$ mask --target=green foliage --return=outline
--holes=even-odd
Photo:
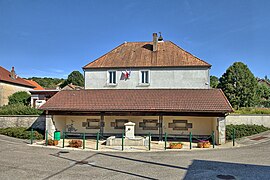
[[[261,125],[262,126],[256,125],[247,125],[241,124],[243,125],[227,125],[226,128],[226,139],[231,141],[233,133],[233,129],[235,129],[235,137],[238,138],[239,138],[256,134],[269,130],[270,130],[270,128],[265,127]]]
[[[270,114],[270,108],[239,108],[239,109],[234,111],[234,114]]]
[[[241,62],[236,62],[231,66],[230,66],[222,76],[220,80],[219,88],[221,88],[230,102],[234,108],[238,109],[240,107],[251,107],[257,105],[259,101],[259,98],[257,90],[258,88],[258,84],[256,79],[252,73],[247,66]]]
[[[214,76],[210,76],[210,86],[213,88],[217,88],[219,84],[219,80],[218,77]]]
[[[9,105],[18,104],[29,105],[31,100],[31,95],[24,91],[20,91],[18,92],[17,92],[8,97],[9,101],[8,103]]]
[[[0,107],[0,115],[38,115],[42,114],[43,111],[23,105],[24,104],[13,104],[11,105],[7,105]]]
[[[258,87],[258,93],[262,99],[266,100],[270,100],[270,90],[269,86],[268,86],[265,84],[259,84]]]
[[[266,108],[270,108],[270,100],[262,100],[260,103],[261,106]],[[268,113],[269,115],[270,113],[270,112]]]
[[[65,79],[61,78],[62,79],[56,78],[50,78],[46,77],[44,78],[36,77],[32,77],[27,79],[32,80],[34,80],[35,81],[44,88],[51,88],[55,89],[58,85],[65,81]]]
[[[68,84],[72,83],[73,85],[82,86],[83,88],[84,84],[84,78],[82,74],[78,71],[74,71],[68,75],[68,79],[63,82],[60,86],[62,88],[66,86]]]
[[[6,135],[12,137],[23,139],[30,139],[31,137],[31,130],[28,129],[24,127],[10,127],[8,128],[0,128],[0,134]],[[43,139],[43,135],[37,131],[34,131],[34,139],[38,140]]]

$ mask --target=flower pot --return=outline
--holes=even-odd
[[[203,142],[198,142],[197,145],[198,148],[203,148],[204,146]]]
[[[204,142],[203,144],[203,148],[210,148],[210,144],[211,146],[210,142]]]
[[[182,149],[183,145],[184,144],[178,143],[170,143],[170,149]]]
[[[58,140],[53,140],[53,145],[56,146],[58,145]]]

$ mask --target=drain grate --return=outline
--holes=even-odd
[[[236,179],[234,176],[230,175],[217,175],[216,177],[220,179],[227,180],[232,180]]]
[[[58,152],[58,154],[63,153],[69,153],[69,151],[63,150],[62,150]]]
[[[76,164],[81,165],[88,164],[88,161],[83,160],[81,161],[77,161]]]
[[[261,137],[252,138],[251,140],[259,141],[259,140],[267,138],[268,137],[259,136]]]

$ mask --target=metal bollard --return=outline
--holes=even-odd
[[[165,133],[165,143],[164,148],[166,151],[167,147],[167,133]]]
[[[149,152],[151,149],[151,133],[149,131]]]
[[[85,149],[85,133],[83,133],[83,149]]]
[[[122,152],[124,149],[124,130],[123,128],[122,135]]]
[[[235,129],[233,129],[233,146],[235,146]]]
[[[63,130],[63,139],[62,148],[64,148],[65,140],[65,132]]]
[[[213,130],[212,135],[212,140],[213,148],[215,148],[215,132]]]
[[[97,133],[96,146],[96,150],[98,150],[99,146],[99,137],[100,135],[98,131]]]
[[[33,128],[31,128],[31,134],[30,139],[31,137],[30,141],[31,139],[30,144],[33,144]]]
[[[191,150],[192,148],[192,132],[190,132],[189,135],[190,147]]]
[[[45,144],[47,147],[48,143],[48,130],[46,130],[45,133]]]

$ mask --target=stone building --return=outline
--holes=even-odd
[[[0,106],[2,106],[8,104],[8,97],[16,92],[21,91],[25,91],[29,93],[29,91],[35,88],[35,86],[29,83],[25,80],[19,77],[15,72],[14,67],[12,67],[12,69],[10,72],[4,68],[0,66]]]
[[[126,122],[131,122],[135,123],[135,135],[146,135],[150,132],[152,137],[156,137],[162,140],[165,131],[169,137],[186,136],[191,132],[196,136],[207,137],[214,131],[216,135],[216,143],[221,144],[225,142],[225,116],[233,111],[229,102],[221,90],[215,89],[210,89],[210,80],[209,73],[211,65],[179,47],[171,41],[163,41],[162,37],[158,38],[156,33],[153,33],[153,42],[126,42],[115,48],[111,51],[83,67],[85,80],[85,90],[75,91],[61,91],[54,96],[46,103],[41,108],[47,112],[46,123],[46,128],[52,137],[55,129],[67,131],[74,134],[79,133],[85,133],[90,136],[99,131],[103,136],[120,135]]]

